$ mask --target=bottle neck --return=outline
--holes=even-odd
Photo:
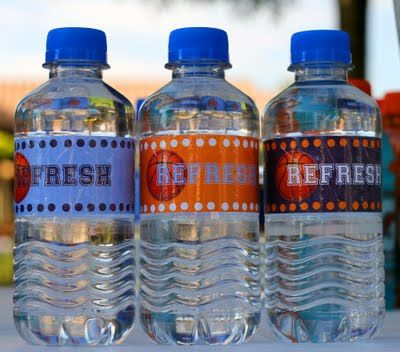
[[[56,64],[48,66],[50,70],[49,74],[49,78],[73,77],[102,79],[103,70],[103,66],[99,64]]]
[[[319,81],[323,80],[336,81],[347,81],[348,77],[348,71],[350,68],[350,66],[345,64],[312,64],[300,64],[295,66],[291,68],[295,73],[295,82],[310,81]]]
[[[209,63],[211,64],[203,63],[192,63],[190,64],[183,64],[175,65],[171,66],[172,70],[172,79],[178,78],[189,77],[211,77],[225,79],[225,71],[226,66],[221,63]]]

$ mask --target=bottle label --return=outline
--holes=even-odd
[[[47,136],[45,137],[23,138],[15,139],[15,153],[14,157],[15,165],[14,211],[17,216],[64,216],[71,215],[78,216],[113,214],[129,214],[134,212],[134,140],[130,138],[95,136]]]
[[[140,142],[141,188],[141,214],[171,212],[258,212],[258,139],[247,137],[203,134],[173,136],[169,135],[143,138]]]
[[[321,136],[284,138],[264,141],[266,168],[265,166],[266,213],[274,214],[283,213],[351,212],[380,212],[382,207],[381,170],[381,142],[379,138],[363,137]]]

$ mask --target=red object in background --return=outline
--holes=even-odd
[[[400,152],[400,115],[400,92],[388,92],[385,96],[380,105],[381,111],[383,118],[383,126],[391,141],[395,149],[396,154]]]
[[[384,99],[376,99],[376,101],[381,111],[382,114],[382,112]]]
[[[368,80],[363,79],[359,78],[350,78],[349,81],[349,83],[353,85],[367,94],[371,96],[371,86]]]
[[[396,160],[392,163],[391,168],[396,175],[400,176],[400,112],[400,92],[388,92],[385,96],[380,105],[382,115],[383,119],[383,127],[385,132],[389,138],[396,156]],[[400,179],[399,177],[396,183],[399,188],[400,185]]]
[[[400,92],[388,92],[385,96],[383,100],[381,105],[382,115],[386,115],[395,117],[400,118]]]

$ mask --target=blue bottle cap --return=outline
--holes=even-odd
[[[166,68],[170,68],[178,63],[203,62],[219,62],[224,63],[225,68],[229,68],[232,66],[229,62],[229,46],[227,33],[223,30],[215,28],[201,27],[188,27],[174,30],[170,33],[169,39],[168,54],[168,63],[166,64]]]
[[[104,32],[100,30],[90,28],[68,27],[63,28],[57,28],[49,31],[46,44],[46,58],[44,67],[46,67],[53,63],[84,62],[89,62],[101,64],[104,68],[108,68],[107,59],[107,47],[106,36]]]
[[[288,70],[293,70],[292,66],[302,63],[311,63],[332,62],[343,63],[349,65],[351,64],[350,38],[347,32],[336,30],[311,30],[294,33],[291,38],[291,65]]]

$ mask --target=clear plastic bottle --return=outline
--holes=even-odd
[[[17,106],[15,118],[15,184],[14,321],[21,336],[29,343],[55,345],[104,345],[121,342],[133,327],[135,298],[133,223],[134,199],[134,127],[133,108],[128,100],[102,81],[102,70],[108,68],[106,57],[107,44],[104,32],[86,28],[57,28],[48,33],[45,67],[50,70],[50,79],[25,97]]]
[[[220,344],[239,343],[252,336],[260,320],[260,275],[258,203],[258,112],[252,100],[224,79],[224,70],[230,67],[228,55],[228,41],[225,31],[211,28],[185,28],[172,31],[169,42],[169,62],[166,67],[172,69],[172,81],[146,99],[139,113],[141,180],[140,257],[140,317],[143,328],[152,339],[160,343],[193,344]]]
[[[288,69],[295,72],[295,82],[267,104],[262,121],[262,134],[266,157],[265,175],[266,197],[265,293],[267,316],[274,332],[281,340],[293,342],[322,342],[349,341],[370,338],[377,333],[384,317],[384,282],[381,201],[381,116],[375,100],[347,82],[347,72],[351,65],[348,33],[337,31],[323,30],[300,32],[293,35],[291,44],[292,64]]]

